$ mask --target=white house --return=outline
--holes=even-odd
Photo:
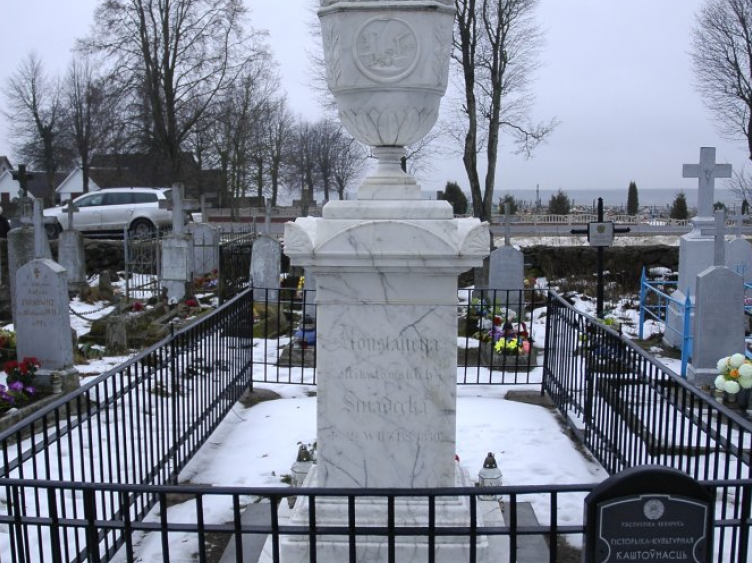
[[[0,174],[4,173],[3,172],[12,170],[12,168],[11,164],[9,160],[6,156],[0,156]]]
[[[4,170],[0,175],[0,205],[5,205],[15,198],[20,196],[21,191],[19,182],[13,179],[11,170]]]
[[[56,189],[56,200],[62,204],[84,193],[83,186],[83,172],[79,166],[70,173]],[[99,191],[101,188],[90,174],[89,181],[89,191]]]

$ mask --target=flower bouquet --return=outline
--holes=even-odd
[[[508,320],[504,321],[500,319],[497,321],[495,317],[493,326],[490,332],[491,339],[494,343],[494,350],[497,354],[514,356],[522,354],[526,355],[530,353],[531,348],[531,344],[528,332],[525,323],[521,321],[515,325]]]
[[[3,368],[6,374],[6,378],[8,385],[19,381],[25,386],[31,386],[33,382],[37,370],[41,365],[38,359],[33,357],[24,357],[21,362],[15,360],[6,362]]]
[[[737,353],[719,360],[717,366],[719,374],[716,378],[714,383],[717,390],[725,392],[731,395],[735,395],[742,389],[748,389],[752,388],[752,361],[748,360],[743,354]]]

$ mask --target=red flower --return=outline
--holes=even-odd
[[[13,360],[13,361],[6,362],[6,363],[3,368],[6,373],[10,373],[16,369],[17,369],[19,365],[17,361]]]
[[[144,309],[144,305],[140,302],[136,301],[131,305],[131,309],[134,311],[140,311]]]
[[[499,316],[494,316],[493,319],[493,324],[496,326],[500,326],[502,322],[502,318]]]
[[[189,299],[185,301],[185,305],[189,307],[198,307],[198,302],[194,299]]]

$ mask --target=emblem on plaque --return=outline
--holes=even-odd
[[[396,82],[408,76],[415,68],[418,62],[420,54],[420,48],[416,33],[408,23],[402,20],[394,18],[374,18],[364,23],[356,36],[354,57],[357,66],[362,73],[372,80],[379,82]]]
[[[664,503],[657,499],[653,499],[646,502],[643,508],[643,512],[646,517],[650,520],[656,520],[662,517],[665,511]]]

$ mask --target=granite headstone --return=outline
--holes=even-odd
[[[261,235],[254,240],[252,250],[250,272],[251,281],[254,288],[254,301],[277,301],[281,270],[281,245],[277,239],[266,235]]]

